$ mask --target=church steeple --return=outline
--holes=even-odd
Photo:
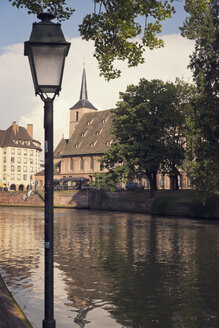
[[[74,109],[85,108],[97,110],[89,101],[88,98],[87,87],[86,76],[85,67],[83,68],[82,79],[81,86],[80,99],[75,105],[70,108],[70,110]]]
[[[88,97],[87,87],[86,74],[85,67],[83,67],[82,80],[81,85],[80,98],[78,102],[73,106],[70,109],[70,113],[69,132],[69,138],[71,137],[82,116],[86,113],[89,112],[94,112],[98,110],[89,102]]]
[[[81,87],[80,100],[88,100],[87,88],[86,77],[85,66],[83,69],[82,80]]]

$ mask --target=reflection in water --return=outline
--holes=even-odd
[[[58,327],[63,328],[67,327],[112,328],[122,327],[141,328],[215,328],[219,326],[219,284],[218,280],[219,270],[219,222],[202,221],[182,219],[154,218],[146,215],[122,213],[110,213],[59,209],[55,211],[55,317]],[[43,288],[44,212],[39,209],[16,209],[0,208],[0,248],[1,272],[14,296],[35,327],[40,327],[43,316]]]

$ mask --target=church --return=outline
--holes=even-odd
[[[83,68],[80,97],[78,102],[70,108],[69,133],[69,139],[62,138],[54,151],[54,182],[60,182],[60,179],[68,181],[92,181],[94,174],[102,172],[100,168],[99,158],[108,150],[113,141],[113,136],[110,132],[112,121],[112,113],[110,109],[98,111],[88,99],[87,85],[85,68]],[[170,178],[166,175],[159,173],[157,175],[157,185],[158,189],[170,189]],[[182,189],[191,189],[192,187],[190,180],[185,171],[180,171],[179,186]],[[35,175],[35,180],[37,188],[42,189],[44,186],[44,170]],[[149,187],[149,182],[145,177],[140,182],[147,190]]]
[[[83,178],[91,181],[94,174],[100,172],[100,164],[98,160],[111,145],[113,138],[110,132],[110,129],[112,121],[112,114],[110,110],[104,110],[98,111],[88,99],[87,85],[85,68],[83,68],[81,87],[80,97],[78,102],[70,108],[69,135],[69,139],[62,138],[54,151],[54,181],[59,180],[62,178]],[[44,184],[44,170],[35,175],[35,180],[38,188],[43,188]]]

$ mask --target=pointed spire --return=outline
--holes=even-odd
[[[81,87],[80,98],[78,102],[73,106],[69,110],[74,109],[87,108],[97,110],[89,101],[88,98],[87,86],[86,79],[85,63],[85,59],[84,58],[83,67],[82,80]]]
[[[83,69],[82,79],[81,90],[80,96],[80,100],[88,100],[87,89],[86,77],[85,66]]]

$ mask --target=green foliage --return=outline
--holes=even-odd
[[[121,70],[114,68],[113,63],[116,60],[128,60],[128,66],[132,67],[144,62],[143,53],[146,47],[153,49],[163,46],[163,41],[157,38],[157,33],[161,33],[161,21],[171,16],[175,9],[171,5],[172,0],[161,1],[155,0],[150,2],[141,0],[93,0],[95,6],[93,14],[89,14],[84,18],[83,23],[79,26],[79,30],[83,38],[87,40],[93,40],[95,45],[95,51],[94,55],[98,61],[101,74],[108,80],[120,76]],[[140,23],[143,17],[145,22]]]
[[[70,18],[71,14],[72,15],[75,10],[67,5],[66,0],[7,0],[12,3],[12,6],[16,6],[18,8],[22,8],[24,7],[28,9],[28,14],[38,14],[44,11],[46,11],[52,13],[56,16],[59,21],[63,21]]]
[[[83,39],[94,41],[95,49],[94,55],[98,61],[100,72],[107,80],[120,76],[121,71],[113,66],[116,60],[127,60],[129,68],[144,62],[143,53],[147,46],[150,50],[163,46],[163,41],[156,36],[161,32],[161,21],[172,16],[175,11],[172,5],[173,0],[167,0],[163,1],[159,0],[148,1],[142,0],[92,0],[94,5],[94,10],[92,14],[87,14],[84,18],[82,24],[79,25],[79,30]],[[75,10],[66,4],[71,1],[65,0],[7,0],[18,8],[24,7],[28,9],[28,13],[39,13],[45,10],[56,15],[57,19],[61,21],[69,18]]]
[[[198,93],[194,98],[187,119],[187,153],[185,165],[186,170],[190,175],[199,192],[202,194],[202,198],[205,200],[209,192],[214,192],[218,190],[219,182],[219,117],[218,113],[219,103],[219,44],[218,21],[218,8],[216,0],[187,0],[185,8],[190,15],[186,20],[182,29],[182,34],[187,37],[195,40],[195,50],[191,57],[190,64],[193,73],[193,77],[196,84]]]
[[[114,143],[101,159],[101,165],[102,169],[107,169],[105,176],[117,182],[123,179],[127,180],[147,176],[150,182],[150,186],[152,194],[156,188],[156,175],[159,169],[165,171],[166,173],[178,175],[178,171],[177,166],[181,165],[184,155],[184,150],[180,140],[182,136],[182,127],[184,123],[184,115],[181,109],[184,105],[188,101],[189,97],[186,98],[186,93],[182,91],[184,83],[177,80],[176,85],[172,83],[165,83],[160,80],[156,80],[148,81],[142,78],[137,86],[132,85],[128,86],[126,92],[120,95],[121,101],[117,103],[117,108],[113,110],[113,116],[112,133],[115,138]],[[181,87],[177,91],[177,84]]]

